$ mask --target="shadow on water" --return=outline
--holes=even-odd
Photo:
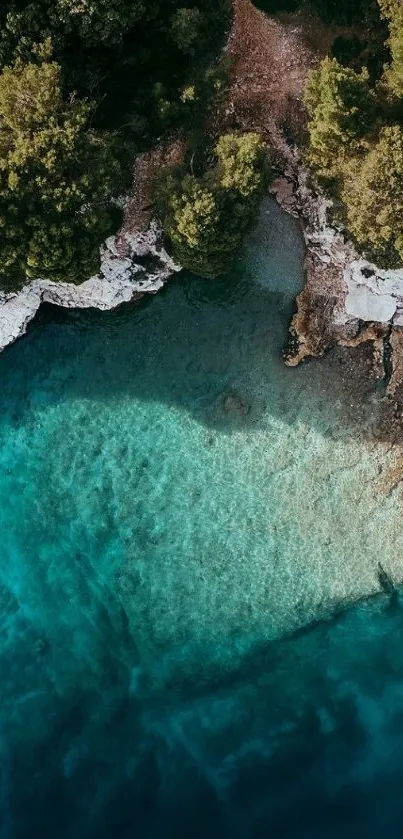
[[[297,369],[286,369],[281,355],[288,338],[288,327],[297,294],[304,284],[304,246],[298,221],[284,213],[271,197],[263,202],[258,224],[247,245],[244,259],[235,266],[230,276],[213,281],[205,281],[183,272],[154,297],[148,296],[137,304],[127,304],[112,312],[72,311],[43,305],[27,336],[5,351],[0,358],[0,387],[3,423],[19,424],[30,409],[71,399],[92,400],[105,403],[127,398],[173,406],[190,414],[202,425],[227,433],[243,428],[254,430],[264,425],[268,414],[292,425],[297,418],[333,437],[349,434],[372,434],[383,397],[369,371],[369,348],[332,351],[325,359],[313,361]]]
[[[133,636],[125,616],[100,606],[91,613],[95,646],[86,645],[86,622],[78,638],[67,634],[72,656],[58,663],[66,648],[66,623],[59,623],[52,648],[33,655],[29,634],[24,630],[17,598],[14,643],[5,620],[1,662],[7,731],[0,726],[2,764],[0,768],[0,839],[44,838],[73,839],[171,839],[183,837],[329,839],[343,836],[379,837],[381,829],[397,839],[403,813],[397,790],[402,781],[403,719],[400,709],[403,692],[402,615],[399,599],[382,565],[378,575],[383,594],[286,638],[238,656],[243,664],[205,673],[203,661],[191,680],[177,679],[163,694],[140,674],[140,638]],[[234,272],[233,278],[209,284],[183,274],[156,297],[111,313],[77,313],[44,307],[28,335],[0,357],[1,421],[7,428],[71,400],[92,401],[108,407],[126,398],[176,407],[204,425],[228,433],[238,428],[260,429],[268,413],[291,425],[297,418],[334,437],[355,433],[360,423],[369,429],[377,406],[374,380],[361,374],[366,351],[334,352],[327,359],[290,371],[281,359],[295,292],[303,281],[300,245],[293,256],[277,233],[277,249],[269,270],[265,268],[267,254]],[[40,557],[28,542],[21,547],[33,558],[26,584],[34,589],[42,573],[47,585],[40,592],[39,608],[52,618],[47,592],[63,612],[55,594],[68,594],[64,610],[76,596],[80,615],[97,599],[86,585],[87,565],[66,590],[55,585],[62,571],[56,554],[49,588],[45,571],[50,554]],[[98,516],[108,535],[115,535],[113,508],[104,484],[105,504],[98,505],[98,494],[93,496],[83,534]],[[38,733],[29,718],[31,684],[50,697],[38,710],[49,709],[49,718],[37,715]],[[53,548],[59,539],[60,515],[57,497],[52,497],[51,515],[46,522],[46,536]],[[101,527],[96,563],[106,560]],[[64,410],[57,424],[57,446],[63,435]],[[48,465],[45,457],[38,467],[46,477]],[[11,487],[18,497],[24,478]],[[292,270],[294,287],[284,288]],[[79,560],[85,562],[85,545],[80,546]],[[17,568],[24,573],[22,553]]]
[[[46,394],[46,404],[77,398],[107,403],[127,397],[170,405],[190,413],[200,424],[228,433],[241,427],[259,428],[267,413],[293,425],[297,417],[320,430],[325,426],[332,436],[366,432],[366,426],[371,427],[382,400],[374,379],[368,371],[369,348],[354,350],[334,350],[323,360],[315,360],[297,369],[287,369],[282,359],[282,350],[287,341],[288,327],[294,304],[293,295],[263,288],[240,270],[234,277],[212,283],[182,273],[154,298],[146,298],[136,305],[127,305],[113,312],[72,312],[44,305],[28,335],[4,352],[0,359],[0,376],[3,407],[2,421],[18,424],[32,408],[32,392],[36,387]]]
[[[403,659],[400,642],[403,612],[390,613],[383,594],[295,637],[272,644],[268,652],[261,651],[228,680],[212,681],[205,692],[177,692],[155,702],[151,696],[141,703],[127,694],[113,697],[114,686],[106,679],[102,696],[82,695],[60,705],[46,736],[31,755],[22,748],[1,767],[2,814],[0,839],[23,839],[50,836],[60,839],[109,839],[114,836],[159,839],[210,836],[219,839],[253,839],[282,836],[295,839],[377,838],[385,831],[389,839],[400,838],[403,809],[401,801],[403,726],[400,698],[403,690]]]

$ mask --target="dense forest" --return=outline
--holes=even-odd
[[[108,234],[119,229],[120,217],[118,197],[130,187],[134,157],[170,133],[184,136],[189,144],[203,149],[190,173],[185,165],[160,179],[155,191],[155,201],[168,232],[174,254],[181,263],[209,276],[225,269],[227,255],[236,249],[252,216],[264,182],[263,148],[257,135],[208,139],[205,128],[210,102],[218,97],[225,82],[225,65],[219,59],[231,19],[230,0],[199,0],[188,8],[173,0],[12,0],[1,7],[0,54],[0,285],[6,289],[18,287],[27,277],[80,282],[99,268],[99,245]],[[217,226],[224,222],[232,231],[218,248]],[[203,249],[204,262],[198,257]]]
[[[268,155],[259,133],[218,135],[210,129],[210,106],[224,96],[228,69],[221,52],[231,24],[232,0],[197,0],[188,8],[176,0],[11,0],[0,7],[0,287],[8,290],[36,277],[79,282],[98,270],[100,242],[120,227],[121,215],[119,197],[130,189],[135,155],[152,148],[164,137],[182,137],[185,154],[181,165],[158,174],[152,196],[154,211],[162,223],[171,252],[182,265],[208,278],[225,271],[254,219],[269,176]],[[303,155],[321,186],[332,195],[335,213],[362,252],[386,266],[403,264],[403,3],[393,0],[256,0],[256,5],[271,13],[300,10],[319,16],[336,31],[331,54],[311,73],[306,85],[307,136]]]

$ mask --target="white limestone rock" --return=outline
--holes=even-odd
[[[309,173],[300,166],[298,173],[297,201],[305,223],[304,235],[308,250],[325,266],[330,265],[339,269],[345,291],[334,307],[333,322],[337,325],[345,325],[352,321],[391,323],[395,325],[403,325],[403,269],[384,270],[360,257],[351,242],[345,240],[343,232],[329,224],[328,215],[332,202],[322,195],[313,193],[309,181]]]
[[[400,309],[398,308],[395,315],[393,319],[393,325],[396,327],[403,327],[403,308]]]
[[[99,273],[93,276],[79,285],[68,283],[57,283],[45,280],[35,280],[23,287],[21,291],[9,294],[0,293],[0,351],[10,344],[25,332],[29,323],[34,317],[43,301],[68,308],[96,308],[102,310],[112,309],[144,293],[156,293],[174,273],[180,269],[169,256],[161,244],[161,232],[156,222],[152,222],[148,231],[108,238],[101,248],[101,264]]]
[[[403,269],[385,271],[361,259],[357,259],[346,265],[344,276],[348,291],[346,299],[346,311],[350,314],[363,320],[375,320],[381,322],[395,322],[395,316],[398,310],[403,308]]]
[[[377,322],[386,323],[391,321],[396,311],[397,305],[397,301],[393,296],[385,294],[375,294],[364,285],[351,288],[346,298],[346,310],[348,314],[360,320],[371,322]]]

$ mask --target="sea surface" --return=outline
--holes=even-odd
[[[396,585],[403,581],[402,492],[398,483],[388,482],[396,457],[389,441],[373,441],[383,385],[372,380],[360,393],[348,372],[352,354],[339,352],[296,369],[286,369],[281,357],[295,295],[303,285],[303,243],[298,223],[268,200],[244,256],[228,278],[212,283],[182,273],[158,295],[110,314],[44,309],[25,337],[0,356],[0,839],[182,839],[329,839],[403,836],[403,599],[380,589],[379,562]]]

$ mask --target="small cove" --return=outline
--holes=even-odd
[[[403,580],[402,490],[383,493],[382,477],[393,465],[394,452],[372,440],[371,429],[378,407],[375,383],[359,394],[343,374],[344,356],[312,364],[288,371],[281,358],[294,296],[303,284],[303,244],[297,223],[268,200],[243,261],[229,278],[213,284],[182,275],[155,298],[110,314],[44,311],[25,337],[0,357],[1,686],[0,750],[3,766],[1,839],[34,835],[108,836],[106,822],[128,836],[131,820],[138,819],[138,836],[197,834],[195,812],[204,813],[200,831],[212,828],[221,836],[260,836],[263,799],[273,826],[291,836],[325,836],[304,810],[314,793],[327,797],[321,767],[328,760],[333,798],[339,794],[337,771],[346,774],[346,761],[362,767],[363,784],[372,784],[378,752],[390,748],[388,726],[399,710],[401,653],[393,639],[403,618],[384,595],[361,603],[379,590],[377,571],[380,559],[398,584]],[[287,819],[287,794],[300,814],[300,830]],[[301,636],[294,632],[318,621],[316,628]],[[289,783],[292,762],[301,768]],[[356,603],[333,622],[329,617]],[[178,816],[178,796],[187,802]],[[368,746],[375,729],[379,738]]]

